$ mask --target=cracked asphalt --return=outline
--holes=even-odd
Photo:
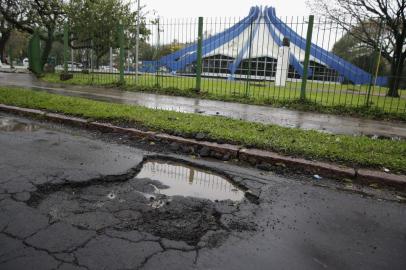
[[[231,162],[223,162],[170,152],[167,147],[157,144],[51,124],[4,114],[0,114],[0,269],[240,269],[406,269],[406,205],[398,200],[400,194],[396,191],[363,187],[347,181],[340,183],[329,179],[315,180],[308,176],[286,173],[267,172]],[[181,196],[167,196],[154,191],[167,188],[153,179],[136,177],[145,162],[157,158],[161,160],[175,160],[222,175],[243,190],[250,190],[259,196],[257,200],[245,198],[241,201],[215,201]]]

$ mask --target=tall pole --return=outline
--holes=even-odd
[[[124,50],[124,29],[122,23],[120,19],[119,28],[119,82],[120,84],[124,84],[124,57],[125,59]]]
[[[201,81],[202,65],[202,61],[203,33],[203,17],[199,17],[198,20],[198,35],[197,54],[196,74],[196,91],[199,92],[200,92],[201,88]]]
[[[309,19],[307,32],[306,45],[305,55],[304,64],[304,69],[302,79],[301,91],[300,96],[300,100],[304,101],[306,98],[306,93],[307,81],[309,65],[311,51],[312,39],[314,23],[314,16],[310,14]]]
[[[158,53],[160,45],[160,21],[158,16],[157,21],[157,45],[156,49],[154,53],[154,58],[153,58],[155,62],[156,74],[156,86],[159,87],[159,74],[158,57]]]
[[[135,80],[137,85],[138,83],[138,75],[139,53],[139,44],[140,36],[139,38],[140,32],[140,12],[141,8],[140,1],[142,0],[137,0],[138,4],[137,11],[137,18],[136,37],[136,47],[135,72]]]
[[[74,58],[73,49],[72,47],[70,51],[71,55],[71,64],[72,70],[73,68],[74,64],[73,66]],[[69,1],[70,5],[72,4],[72,0]],[[66,50],[68,50],[68,46],[67,44]],[[69,27],[69,23],[70,23],[68,19],[68,25]],[[68,36],[69,34],[69,29],[68,31]],[[68,43],[69,45],[69,41],[68,39]],[[67,73],[67,70],[66,71]]]
[[[64,55],[63,53],[64,59],[64,73],[67,73],[68,71],[68,41],[68,24],[66,23],[65,22],[64,27],[63,48]]]
[[[113,50],[111,46],[109,49],[109,68],[111,73],[113,71],[112,66],[113,68],[113,54],[112,50]]]

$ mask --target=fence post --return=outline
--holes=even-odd
[[[310,15],[309,18],[307,33],[306,46],[304,64],[304,69],[302,78],[301,91],[300,96],[300,100],[304,101],[306,98],[306,91],[308,72],[309,68],[310,54],[311,50],[312,38],[314,22],[314,15]]]
[[[31,70],[34,74],[39,75],[42,73],[41,58],[40,44],[40,40],[39,35],[37,31],[35,31],[32,37],[29,42],[29,57],[30,55],[29,63]]]
[[[68,71],[68,63],[67,65],[68,59],[68,27],[66,23],[64,26],[63,47],[63,51],[64,69],[64,73],[67,73]],[[72,62],[71,64],[73,64]]]
[[[196,88],[195,88],[197,92],[200,92],[201,88],[201,84],[202,64],[202,54],[203,34],[203,17],[199,17],[198,20],[198,36],[197,53],[197,57],[196,76]]]
[[[119,33],[119,74],[119,84],[123,84],[125,83],[124,78],[124,30],[123,25],[120,21],[118,29]]]

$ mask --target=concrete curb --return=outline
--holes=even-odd
[[[0,111],[26,116],[33,116],[43,118],[49,121],[97,130],[103,132],[125,134],[134,138],[151,140],[169,144],[171,149],[175,151],[179,150],[189,153],[198,153],[204,157],[211,157],[223,160],[237,159],[240,161],[247,162],[253,165],[262,165],[258,167],[265,167],[279,166],[314,174],[318,174],[324,177],[336,178],[338,179],[349,178],[364,184],[372,184],[372,183],[404,189],[406,189],[406,176],[386,173],[380,171],[365,169],[357,169],[325,162],[313,161],[281,155],[273,152],[256,149],[246,149],[240,146],[202,141],[148,131],[143,131],[132,128],[126,128],[115,126],[111,124],[92,121],[76,117],[72,117],[54,113],[49,113],[39,110],[22,108],[0,104]]]

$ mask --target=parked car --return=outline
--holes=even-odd
[[[67,62],[68,68],[69,69],[83,69],[83,64],[77,62],[73,62],[69,61]]]
[[[99,69],[100,71],[105,72],[110,72],[114,73],[118,72],[118,69],[114,67],[106,66],[100,66]]]
[[[67,67],[69,71],[82,71],[83,67],[84,68],[83,64],[77,62],[73,62],[69,61],[67,63]],[[62,63],[61,65],[57,65],[55,68],[55,70],[61,71],[64,70],[64,66]]]

